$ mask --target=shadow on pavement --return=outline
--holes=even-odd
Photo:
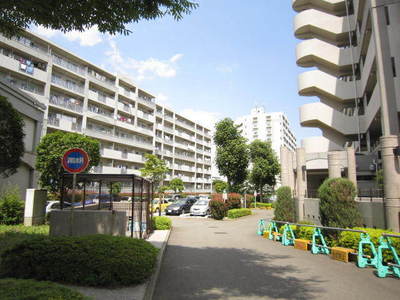
[[[316,294],[324,291],[317,287],[321,281],[315,278],[299,279],[291,275],[301,271],[291,266],[279,266],[278,261],[288,259],[289,256],[265,254],[246,249],[226,248],[196,248],[168,245],[153,299],[226,299],[230,298],[241,299],[259,298],[264,299],[272,298],[291,299],[314,299]]]

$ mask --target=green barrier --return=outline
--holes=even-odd
[[[368,266],[372,266],[376,268],[377,268],[378,260],[377,253],[374,245],[370,239],[370,237],[368,233],[361,233],[360,235],[360,239],[358,248],[357,259],[357,266],[361,268],[364,268]],[[371,256],[368,256],[364,254],[364,252],[365,246],[369,246],[371,250]]]
[[[320,228],[316,227],[314,230],[312,238],[312,242],[311,251],[313,254],[327,254],[327,256],[330,252],[329,247],[327,247],[325,240],[323,236]],[[317,243],[318,238],[320,240],[320,244]]]
[[[396,277],[400,278],[400,260],[395,248],[393,246],[391,242],[390,236],[395,237],[400,237],[400,236],[384,234],[379,238],[379,244],[377,254],[377,276],[381,278],[387,277],[388,275],[392,275]],[[393,256],[394,263],[384,263],[383,258],[383,253],[384,249],[390,251]]]
[[[295,236],[293,231],[290,225],[289,224],[285,224],[283,229],[282,240],[282,244],[285,246],[293,246],[294,244]]]
[[[268,236],[269,240],[273,240],[274,239],[273,232],[277,232],[278,234],[278,231],[277,226],[275,221],[270,221],[268,227],[268,231],[269,235]],[[280,236],[276,236],[276,240],[278,241],[280,240]]]
[[[257,230],[257,234],[261,236],[263,235],[266,229],[265,221],[264,219],[260,219],[258,223]]]

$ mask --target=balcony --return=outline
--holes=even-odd
[[[48,101],[43,97],[37,97],[37,95],[42,96],[44,95],[44,86],[39,85],[29,79],[21,79],[13,76],[0,73],[0,79],[2,79],[10,85],[14,87],[25,91],[33,94],[32,96],[36,98],[38,98],[42,100],[41,102],[45,103]]]
[[[130,161],[142,163],[146,160],[143,156],[132,153],[125,152],[120,150],[109,149],[104,147],[101,151],[101,156],[107,158],[121,160]]]
[[[352,19],[352,16],[348,17],[339,17],[313,9],[309,9],[301,12],[296,15],[294,19],[294,30],[295,36],[299,39],[308,39],[317,38],[323,40],[328,40],[337,45],[344,45],[348,44],[348,31],[355,31],[355,25]],[[350,28],[349,25],[349,20],[350,22]]]
[[[52,57],[52,59],[53,63],[66,69],[82,77],[85,77],[86,73],[86,67],[81,66],[77,64],[73,63],[67,59],[61,57],[61,56],[53,54]]]
[[[196,160],[194,156],[190,156],[182,154],[175,153],[174,156],[177,158],[184,160],[194,161]]]
[[[311,39],[299,43],[296,48],[297,65],[303,67],[318,67],[316,68],[327,70],[338,76],[342,74],[351,74],[352,68],[352,48],[341,48],[317,39]],[[354,57],[357,57],[356,53],[353,53]]]
[[[112,91],[115,91],[116,87],[115,85],[115,81],[108,78],[100,74],[93,70],[88,70],[88,74],[91,81],[95,83]]]
[[[80,113],[84,112],[83,111],[83,106],[82,101],[80,101],[76,99],[71,98],[57,95],[51,95],[50,98],[49,103],[56,106],[65,108],[72,111]]]
[[[140,110],[137,110],[137,115],[136,113],[137,117],[138,117],[143,119],[154,123],[155,121],[155,119],[154,115],[146,113]]]
[[[106,112],[98,109],[98,107],[91,106],[89,105],[86,113],[87,117],[100,121],[110,124],[114,124],[114,117],[112,113]]]
[[[11,57],[5,56],[6,55],[1,55],[1,66],[5,68],[14,72],[21,73],[31,78],[33,78],[39,81],[46,82],[47,80],[47,72],[35,67],[30,67],[32,68],[28,69],[32,71],[28,71],[26,65],[23,67],[24,64],[22,64],[17,60]]]
[[[22,51],[23,51],[41,59],[47,62],[49,53],[48,52],[48,48],[38,44],[32,40],[23,36],[13,36],[10,40],[3,36],[0,36],[0,41],[13,47],[19,49],[23,48]]]
[[[174,129],[172,127],[164,126],[163,127],[164,131],[170,133],[170,134],[174,134]]]
[[[126,112],[130,114],[134,114],[134,112],[135,108],[128,104],[120,102],[119,100],[118,103],[118,109],[122,111]]]
[[[150,98],[141,96],[138,96],[136,99],[138,102],[139,103],[148,107],[154,108],[156,104],[155,105],[155,101],[154,98]]]
[[[75,123],[68,120],[62,118],[58,118],[50,117],[47,122],[47,124],[49,127],[53,127],[62,130],[74,132],[81,132],[81,124],[79,123]]]
[[[300,12],[309,9],[315,8],[332,14],[339,15],[343,15],[346,13],[346,9],[345,0],[292,0],[292,7],[295,11]]]
[[[300,122],[302,126],[309,127],[315,127],[319,128],[323,130],[327,128],[335,131],[343,135],[351,135],[357,133],[357,117],[353,116],[348,116],[334,109],[327,105],[317,102],[319,103],[312,103],[306,104],[300,107]]]
[[[337,78],[324,72],[316,70],[305,72],[300,74],[298,78],[298,88],[300,96],[319,96],[336,101],[341,102],[349,100],[353,100],[355,96],[355,92],[354,90],[355,86],[353,81],[344,81]],[[359,82],[356,82],[358,87]]]
[[[94,100],[101,103],[106,105],[111,108],[114,108],[115,106],[115,100],[112,98],[101,93],[96,92],[92,90],[89,90],[89,96],[88,94],[89,99]]]
[[[51,81],[52,83],[57,85],[70,91],[77,92],[75,93],[83,94],[84,92],[84,90],[83,85],[78,85],[78,84],[74,82],[69,80],[65,80],[57,76],[52,75]]]
[[[164,119],[168,120],[172,122],[174,121],[173,115],[164,114]]]
[[[191,131],[195,131],[195,129],[194,125],[191,125],[179,119],[177,119],[176,118],[175,123],[178,125]]]

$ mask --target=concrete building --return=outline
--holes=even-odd
[[[44,116],[43,134],[57,130],[81,133],[99,140],[101,144],[101,164],[92,171],[102,173],[139,174],[139,169],[143,167],[145,153],[154,153],[166,160],[170,169],[167,181],[175,177],[183,178],[187,192],[211,192],[211,135],[209,129],[161,105],[157,104],[153,95],[138,86],[128,78],[113,74],[85,60],[41,37],[26,31],[23,36],[10,39],[0,36],[0,78],[9,85],[22,90],[47,107]]]
[[[312,69],[299,75],[298,82],[299,94],[303,96],[317,96],[321,101],[303,105],[300,109],[300,121],[302,126],[320,128],[323,137],[306,138],[302,142],[302,149],[296,153],[302,161],[286,160],[288,173],[292,173],[293,168],[301,169],[306,172],[301,192],[297,181],[297,191],[299,199],[310,194],[310,190],[314,190],[325,177],[347,176],[363,189],[376,189],[374,179],[377,169],[382,168],[385,180],[384,187],[384,203],[387,227],[398,231],[400,226],[400,192],[399,155],[400,67],[400,1],[386,0],[292,0],[292,5],[297,14],[294,19],[294,35],[303,41],[297,45],[296,52],[297,65]],[[285,175],[285,182],[291,180]]]
[[[258,106],[251,110],[250,114],[238,118],[234,123],[241,126],[242,134],[250,143],[257,139],[264,141],[270,141],[273,150],[274,150],[278,157],[280,157],[280,149],[282,145],[293,151],[296,149],[296,139],[290,128],[289,122],[285,114],[281,112],[275,112],[269,113],[265,111],[264,107]]]
[[[44,114],[46,109],[45,105],[41,104],[34,98],[0,80],[0,95],[6,97],[8,102],[19,112],[23,119],[24,123],[24,134],[25,132],[24,142],[25,152],[22,158],[22,162],[16,173],[6,178],[0,177],[0,190],[9,184],[14,185],[18,185],[20,189],[22,198],[25,199],[25,190],[28,188],[37,188],[37,174],[34,169],[36,160],[35,149],[39,142],[41,134],[43,123]]]

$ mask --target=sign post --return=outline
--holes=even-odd
[[[75,199],[76,179],[76,174],[84,171],[88,167],[89,163],[89,157],[87,153],[83,150],[79,148],[73,148],[65,152],[63,156],[62,161],[62,165],[64,169],[68,172],[73,174],[72,192],[71,207],[71,217],[70,232],[72,236],[73,213]]]

